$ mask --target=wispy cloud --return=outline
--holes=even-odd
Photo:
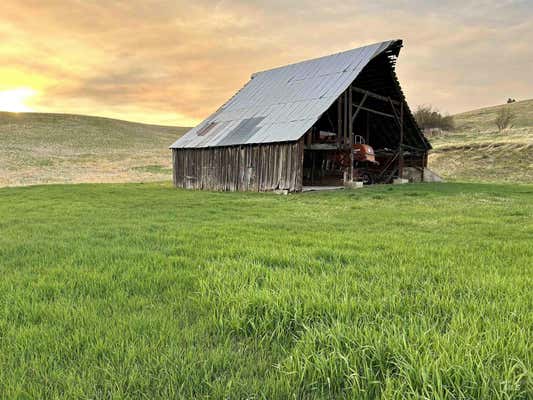
[[[406,47],[399,61],[398,71],[411,105],[432,103],[446,111],[454,112],[501,102],[509,96],[519,98],[533,97],[533,78],[530,71],[533,60],[533,53],[528,42],[533,35],[533,9],[529,1],[396,1],[382,0],[371,3],[351,1],[335,4],[323,0],[269,1],[252,0],[186,1],[58,1],[26,1],[4,0],[0,17],[0,91],[28,86],[42,93],[31,107],[37,110],[96,114],[158,123],[193,124],[214,110],[246,82],[252,72],[381,40],[404,38]]]

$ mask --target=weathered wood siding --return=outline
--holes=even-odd
[[[208,148],[173,149],[173,180],[176,187],[191,189],[202,189],[224,191],[265,191],[280,190],[301,191],[302,187],[304,145],[302,140],[295,142]]]

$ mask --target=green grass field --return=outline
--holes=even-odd
[[[373,187],[359,190],[284,196],[252,193],[213,193],[174,190],[167,184],[84,185],[0,188],[0,398],[121,398],[304,399],[308,398],[399,399],[531,399],[533,395],[533,187],[528,185],[435,184]]]

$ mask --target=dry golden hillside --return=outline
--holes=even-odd
[[[170,179],[171,173],[171,155],[167,147],[189,128],[148,125],[105,118],[75,115],[30,113],[14,113],[0,112],[0,186],[11,186],[50,183],[153,181]]]
[[[448,180],[487,182],[508,182],[533,183],[533,99],[509,104],[486,108],[455,115],[456,128],[454,132],[442,134],[431,138],[431,142],[434,148],[430,156],[429,167]],[[501,107],[508,107],[516,116],[513,127],[502,132],[498,131],[494,121]]]

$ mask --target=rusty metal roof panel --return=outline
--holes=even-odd
[[[197,126],[176,141],[170,148],[197,148],[294,141],[305,134],[321,116],[349,86],[356,78],[369,61],[394,45],[398,41],[387,41],[332,55],[252,74],[252,79],[218,110]]]

